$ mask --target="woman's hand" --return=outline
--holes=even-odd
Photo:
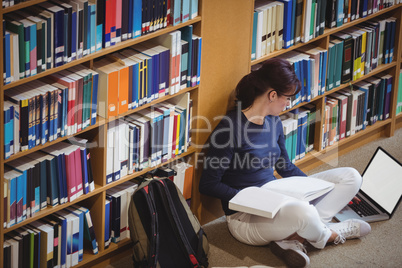
[[[355,198],[354,196],[351,202],[358,204],[361,202],[361,198],[360,200],[359,198],[355,196]]]

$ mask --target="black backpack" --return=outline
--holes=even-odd
[[[209,249],[207,238],[198,220],[191,211],[186,201],[180,191],[172,181],[166,178],[161,179],[149,179],[142,182],[132,196],[129,207],[129,220],[130,236],[133,242],[133,253],[134,267],[150,267],[154,268],[158,267],[167,268],[172,267],[176,268],[195,267],[208,267],[208,260],[207,256]]]

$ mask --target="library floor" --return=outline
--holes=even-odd
[[[402,238],[401,234],[402,228],[402,206],[400,206],[395,213],[391,220],[371,224],[372,232],[367,236],[361,239],[349,240],[344,245],[331,245],[322,250],[312,250],[308,252],[311,262],[310,267],[402,267]],[[230,234],[227,228],[224,217],[222,217],[205,225],[204,229],[208,236],[210,247],[209,259],[210,267],[246,267],[255,266],[255,268],[270,267],[284,267],[284,263],[271,253],[268,247],[255,247],[242,244],[233,238]],[[398,129],[393,137],[389,138],[381,138],[375,141],[365,145],[328,163],[308,172],[308,174],[313,174],[325,170],[336,167],[350,166],[356,168],[361,174],[377,147],[381,146],[397,159],[402,162],[402,129]],[[118,268],[133,267],[130,255],[118,261],[106,267],[109,268]]]

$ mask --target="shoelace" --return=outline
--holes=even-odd
[[[294,242],[294,243],[298,249],[302,251],[307,254],[307,251],[304,245],[298,241],[296,240],[291,241]]]
[[[334,244],[345,243],[347,236],[348,238],[350,237],[357,236],[360,229],[353,225],[348,225],[348,226],[342,229],[340,229],[337,231],[338,235],[335,239],[334,242]]]
[[[339,235],[335,238],[334,243],[336,245],[340,243],[343,244],[344,242],[345,244],[346,238],[341,235]]]

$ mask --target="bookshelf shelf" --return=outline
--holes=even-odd
[[[22,2],[6,8],[3,8],[3,14],[9,13],[20,9],[32,6],[46,1],[47,0],[27,0],[29,1]]]
[[[254,11],[254,0],[246,1],[232,1],[226,0],[219,4],[207,5],[208,7],[215,6],[218,11],[203,14],[203,19],[212,25],[223,25],[224,29],[213,31],[208,29],[205,36],[222,36],[223,42],[216,41],[205,44],[211,46],[206,50],[216,57],[220,56],[226,64],[220,64],[218,60],[206,59],[208,70],[204,76],[201,99],[197,104],[206,107],[201,109],[211,121],[217,115],[226,114],[226,109],[215,107],[217,102],[225,103],[228,99],[228,95],[233,94],[233,90],[240,79],[251,71],[252,67],[265,61],[305,47],[311,45],[328,50],[331,35],[351,28],[365,22],[378,18],[386,18],[393,17],[397,19],[396,24],[393,62],[380,65],[369,73],[350,83],[343,84],[314,98],[309,102],[315,104],[320,113],[321,118],[317,123],[321,127],[316,127],[313,151],[306,154],[304,158],[296,161],[296,165],[306,172],[334,158],[352,150],[379,137],[392,136],[395,129],[402,127],[402,115],[391,116],[386,120],[377,122],[371,126],[367,126],[365,130],[361,130],[353,135],[333,144],[333,145],[321,150],[322,128],[326,97],[333,93],[347,88],[370,77],[385,74],[389,74],[393,76],[390,110],[395,112],[396,100],[395,92],[398,88],[399,73],[402,59],[401,55],[402,39],[401,32],[402,4],[396,4],[369,15],[331,29],[325,28],[323,34],[305,43],[299,43],[286,49],[280,49],[254,60],[251,60]],[[200,211],[197,215],[202,223],[206,223],[222,215],[219,202],[205,196],[200,196],[195,207]],[[230,31],[225,29],[232,29],[232,25],[240,25],[236,20],[240,20],[245,26],[241,29],[247,33],[240,36],[231,35]],[[239,7],[228,10],[227,15],[220,18],[212,19],[213,15],[221,14],[227,7],[235,4]],[[202,144],[209,139],[207,135],[198,135],[201,141],[197,144]],[[305,102],[282,112],[281,115],[297,108],[304,106]],[[217,87],[225,88],[219,96],[212,90]],[[207,103],[212,99],[205,98],[204,94],[214,94],[212,104]],[[235,70],[228,67],[230,65],[226,60],[240,67]],[[231,62],[230,58],[235,52],[237,59]],[[226,87],[225,82],[233,80],[235,81]],[[196,180],[201,177],[201,170],[196,175]],[[225,48],[227,52],[218,48],[219,44]],[[243,66],[249,66],[245,71]],[[213,78],[215,74],[220,78]],[[223,83],[223,77],[227,78]],[[209,112],[212,108],[215,112]],[[237,29],[236,33],[242,32]],[[213,81],[208,83],[209,78]],[[244,36],[248,34],[248,39]],[[234,98],[229,98],[230,102]]]
[[[123,49],[133,45],[138,44],[156,37],[179,29],[183,27],[197,23],[201,21],[201,17],[199,16],[193,19],[175,26],[169,26],[163,29],[132,39],[127,40],[110,47],[101,50],[83,57],[83,58],[72,61],[61,66],[50,69],[30,77],[25,78],[11,83],[3,86],[1,90],[6,90],[22,84],[24,84],[63,70],[67,69],[80,64],[84,64],[94,60],[101,57]]]
[[[117,181],[111,183],[103,186],[95,184],[95,189],[87,194],[84,194],[72,202],[68,202],[54,207],[49,207],[49,206],[45,209],[40,211],[34,215],[34,217],[29,218],[25,220],[20,223],[14,225],[9,228],[4,228],[4,233],[8,233],[32,222],[63,209],[68,207],[72,205],[83,201],[92,197],[96,195],[101,194],[108,189],[112,188],[118,185],[123,182],[130,180],[145,174],[157,168],[171,163],[179,160],[193,154],[195,151],[195,149],[190,147],[186,152],[173,158],[168,160],[168,161],[158,165],[154,167],[147,168],[139,172],[134,173],[126,176]]]
[[[399,8],[399,5],[394,5],[394,6],[386,8],[376,13],[370,15],[364,18],[360,18],[356,20],[346,23],[339,27],[331,28],[333,29],[326,28],[323,34],[307,42],[303,43],[299,43],[286,49],[277,50],[269,54],[257,59],[251,61],[251,66],[265,61],[270,58],[276,57],[278,56],[305,46],[308,44],[315,43],[318,41],[323,40],[329,36],[335,33],[342,31],[351,27],[372,19],[380,16],[389,12],[391,12]]]
[[[92,267],[106,259],[121,255],[120,251],[129,249],[131,243],[130,239],[121,240],[118,244],[112,243],[105,250],[105,204],[107,197],[106,191],[126,182],[130,181],[151,171],[163,166],[176,164],[180,160],[194,165],[196,148],[189,146],[186,151],[162,163],[125,176],[116,181],[106,183],[107,143],[108,128],[115,122],[127,116],[138,113],[153,106],[185,94],[190,96],[192,103],[191,109],[194,116],[198,114],[198,106],[197,102],[199,98],[201,83],[197,86],[187,87],[174,94],[164,96],[113,117],[106,118],[97,115],[96,123],[87,127],[83,130],[74,134],[58,138],[51,142],[36,146],[28,150],[11,155],[8,159],[4,159],[4,130],[0,131],[0,200],[4,198],[4,174],[5,166],[16,160],[21,159],[34,153],[41,151],[54,145],[78,137],[86,139],[96,147],[89,149],[93,174],[94,190],[80,196],[73,201],[57,205],[53,207],[48,206],[23,221],[8,228],[3,226],[5,208],[3,202],[0,208],[0,220],[3,224],[0,228],[0,244],[4,243],[5,237],[15,231],[47,216],[76,204],[87,207],[90,211],[97,240],[99,253],[94,255],[90,247],[84,247],[84,253],[83,260],[73,267]],[[201,18],[203,1],[198,0],[198,16],[173,26],[168,26],[135,38],[126,40],[55,68],[49,69],[33,76],[21,79],[6,85],[0,84],[0,109],[3,111],[5,94],[17,87],[51,75],[78,65],[83,65],[92,70],[96,61],[107,55],[178,30],[187,26],[192,26],[192,34],[202,36],[201,26],[203,22]],[[4,19],[4,15],[19,10],[47,1],[48,0],[31,0],[9,7],[0,9],[0,18]],[[3,249],[0,253],[0,264],[4,262],[4,254]],[[191,139],[197,140],[197,132],[191,132]],[[3,64],[5,60],[1,57],[0,72],[4,71]],[[3,114],[0,119],[0,125],[4,125]],[[3,41],[0,45],[0,50],[3,51]],[[2,24],[0,30],[4,30]]]

